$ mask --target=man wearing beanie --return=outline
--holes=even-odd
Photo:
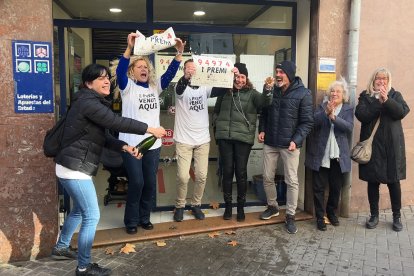
[[[263,175],[264,187],[267,199],[268,208],[261,214],[260,218],[266,220],[279,215],[279,207],[277,201],[277,196],[275,186],[275,177],[278,159],[281,158],[284,165],[284,178],[287,185],[287,191],[286,214],[285,226],[288,233],[293,234],[297,232],[295,221],[295,214],[297,206],[299,188],[299,184],[297,172],[299,163],[300,149],[306,137],[311,131],[313,124],[313,108],[311,91],[304,86],[300,78],[295,76],[296,71],[296,67],[294,63],[290,61],[284,61],[276,65],[275,72],[275,78],[271,77],[266,78],[263,94],[273,97],[272,103],[262,110],[259,123],[259,142],[264,142],[263,152],[264,156],[264,171]]]

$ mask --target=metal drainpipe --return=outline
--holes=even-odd
[[[360,16],[361,8],[361,0],[352,0],[351,3],[350,21],[349,34],[348,59],[347,62],[348,68],[347,73],[348,77],[349,91],[350,98],[349,99],[351,106],[355,107],[357,82],[358,55],[359,43]],[[347,174],[345,180],[345,184],[342,191],[341,202],[341,216],[349,217],[350,212],[351,192],[352,171]],[[349,146],[351,147],[353,143],[353,135],[352,133]]]

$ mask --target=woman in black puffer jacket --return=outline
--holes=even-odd
[[[108,275],[112,272],[108,269],[90,263],[90,253],[100,215],[96,193],[92,178],[97,172],[101,153],[104,147],[120,151],[125,151],[138,158],[138,152],[133,146],[105,134],[105,129],[138,134],[151,133],[160,139],[165,133],[164,127],[150,128],[144,123],[132,119],[119,117],[110,110],[110,102],[104,99],[110,92],[109,70],[104,66],[96,64],[90,64],[82,71],[82,89],[76,93],[66,118],[62,148],[55,158],[56,166],[56,174],[61,184],[72,199],[73,203],[72,209],[65,221],[57,243],[52,252],[52,257],[56,259],[78,259],[78,265],[75,275]],[[69,248],[70,241],[79,224],[81,225],[78,237],[78,250],[77,254]]]

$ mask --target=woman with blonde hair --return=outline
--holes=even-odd
[[[372,75],[367,85],[367,89],[360,94],[355,113],[356,117],[361,123],[360,141],[366,140],[371,134],[377,121],[379,120],[379,125],[372,142],[372,153],[371,160],[366,164],[359,164],[359,179],[369,182],[367,189],[371,215],[365,226],[369,229],[376,228],[379,221],[379,191],[380,183],[387,184],[389,190],[393,215],[393,223],[392,227],[394,231],[401,231],[403,227],[401,220],[401,193],[400,180],[406,179],[406,164],[404,135],[401,120],[409,113],[410,109],[403,98],[401,93],[392,88],[391,83],[391,74],[389,70],[385,68],[378,68]]]
[[[331,83],[327,91],[329,100],[322,103],[314,113],[314,128],[311,136],[314,142],[309,144],[309,148],[307,149],[305,165],[312,170],[313,183],[314,203],[317,227],[321,231],[327,231],[326,223],[324,219],[325,211],[328,219],[333,226],[339,226],[339,221],[335,213],[338,206],[341,191],[344,181],[345,174],[351,171],[351,164],[349,143],[353,128],[353,108],[347,103],[349,98],[346,80],[342,79]],[[329,184],[329,195],[325,210],[324,206],[325,184]]]
[[[130,33],[127,40],[128,44],[126,49],[118,64],[112,66],[116,68],[116,80],[120,90],[122,99],[122,117],[137,119],[153,126],[160,126],[160,113],[159,94],[166,89],[178,70],[185,44],[178,38],[176,38],[176,44],[177,54],[174,60],[170,64],[166,72],[157,80],[154,72],[154,68],[147,57],[141,57],[131,56],[132,49],[134,46],[137,33]],[[154,200],[156,185],[156,177],[160,153],[161,141],[158,139],[148,152],[139,160],[123,153],[123,158],[129,181],[127,197],[124,218],[124,222],[127,234],[136,234],[138,225],[147,230],[153,229],[153,225],[150,221],[150,213]],[[120,133],[118,138],[132,145],[136,145],[150,135],[139,135],[124,133]]]

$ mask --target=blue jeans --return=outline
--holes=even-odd
[[[95,235],[96,227],[100,218],[100,214],[95,187],[92,180],[76,179],[65,179],[59,178],[60,183],[72,199],[73,203],[73,206],[63,225],[56,247],[59,248],[65,248],[69,247],[71,239],[79,224],[81,224],[81,226],[78,237],[78,265],[81,269],[85,267],[90,263],[91,255],[91,250]]]
[[[124,223],[126,227],[135,227],[141,224],[147,224],[150,220],[150,213],[155,204],[156,180],[161,147],[157,149],[151,150],[146,153],[141,160],[135,158],[128,153],[122,153],[122,156],[128,177],[128,190],[124,218]]]

